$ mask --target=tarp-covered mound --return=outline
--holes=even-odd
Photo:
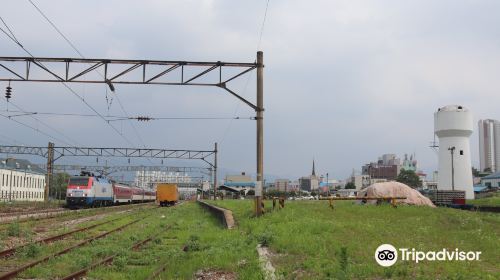
[[[392,181],[388,182],[376,183],[371,185],[365,189],[359,191],[357,197],[361,198],[366,196],[367,197],[406,197],[406,199],[400,199],[396,202],[411,205],[422,205],[426,206],[435,207],[433,203],[426,197],[421,194],[421,193],[402,183]],[[376,200],[368,200],[367,203],[376,203]]]

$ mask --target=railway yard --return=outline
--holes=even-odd
[[[69,211],[58,215],[5,222],[0,225],[1,246],[0,259],[0,279],[251,279],[353,279],[408,278],[425,279],[427,275],[449,275],[497,279],[500,275],[496,261],[500,256],[497,250],[490,249],[500,247],[500,222],[498,214],[463,211],[454,209],[435,209],[407,206],[362,206],[340,201],[333,210],[324,201],[289,201],[283,209],[269,209],[259,220],[252,216],[252,201],[229,200],[224,201],[205,201],[209,204],[232,210],[235,222],[233,229],[227,229],[213,211],[208,211],[195,201],[183,202],[171,207],[159,207],[153,203],[137,204]],[[461,248],[482,250],[484,261],[465,265],[455,262],[429,263],[424,267],[404,262],[389,268],[378,267],[372,259],[372,252],[379,243],[386,240],[401,247],[416,244],[420,248],[448,247],[462,239]],[[266,260],[272,268],[270,275],[257,248],[266,248]],[[405,219],[412,219],[411,227]],[[463,235],[472,237],[464,240]]]
[[[245,243],[235,245],[246,247],[247,256],[241,251],[230,252],[229,248],[234,248],[230,238],[238,233],[223,230],[216,219],[192,202],[169,207],[160,207],[150,204],[140,204],[91,209],[78,212],[72,211],[64,215],[4,223],[0,229],[1,242],[0,263],[0,279],[76,279],[87,275],[91,278],[104,279],[170,279],[174,278],[189,279],[197,273],[201,278],[222,271],[232,271],[229,276],[234,278],[238,273],[242,275],[255,275],[251,272],[259,269],[252,246]],[[198,254],[202,251],[209,254],[211,258],[205,260],[206,254]],[[243,255],[244,265],[237,266]]]

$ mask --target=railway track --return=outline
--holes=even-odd
[[[75,249],[79,248],[92,242],[93,241],[103,238],[115,232],[120,231],[131,225],[136,223],[142,220],[142,218],[140,218],[130,222],[126,224],[105,232],[91,238],[86,239],[62,250],[44,257],[32,262],[16,268],[1,275],[0,276],[0,280],[11,279],[15,277],[22,272],[41,263],[45,262],[51,259],[67,253]]]
[[[34,213],[27,214],[27,216],[20,215],[16,215],[8,217],[4,219],[0,218],[0,226],[9,224],[13,222],[23,223],[25,222],[42,220],[49,219],[61,216],[64,214],[77,213],[83,213],[95,211],[97,215],[101,210],[104,212],[111,212],[115,210],[125,209],[139,207],[139,206],[150,205],[154,203],[139,203],[137,204],[132,204],[112,206],[108,207],[96,208],[88,208],[84,209],[72,210],[66,209],[58,211],[41,213],[40,214]]]
[[[80,279],[84,276],[91,270],[101,265],[108,264],[112,262],[114,258],[118,256],[120,254],[114,254],[94,263],[83,269],[73,273],[61,279],[66,280]],[[135,251],[142,247],[144,245],[154,239],[153,238],[152,236],[141,241],[137,242],[130,247],[130,250],[134,250]]]
[[[153,280],[157,279],[157,278],[161,273],[165,271],[167,267],[167,263],[164,263],[155,270],[146,280]]]
[[[13,221],[21,221],[28,220],[31,218],[41,218],[45,217],[52,216],[59,213],[67,212],[70,210],[64,209],[58,209],[60,210],[55,210],[36,212],[31,212],[15,213],[8,215],[4,215],[0,217],[0,224],[4,224],[9,223]]]
[[[63,239],[72,235],[79,232],[83,232],[99,226],[119,220],[129,216],[128,215],[126,216],[117,218],[99,223],[82,228],[77,229],[67,232],[46,238],[29,243],[28,243],[8,249],[1,251],[0,252],[0,258],[5,258],[11,256],[17,251],[18,251],[27,246],[34,244],[48,244],[55,241]]]
[[[34,209],[26,211],[23,209],[22,209],[19,211],[4,212],[0,212],[0,218],[19,215],[35,213],[42,213],[49,212],[57,210],[61,210],[64,208],[60,207],[56,207],[58,208],[40,209]]]
[[[127,231],[124,235],[127,236],[134,232],[141,232],[141,228],[149,224],[151,214],[161,208],[154,207],[145,212],[141,212],[141,217],[133,216],[134,220],[111,230],[101,233],[96,236],[74,243],[63,249],[54,253],[52,252],[46,256],[40,257],[36,260],[26,264],[14,266],[16,258],[5,262],[5,266],[1,265],[4,272],[0,271],[0,280],[7,279],[12,279],[24,274],[29,269],[36,266],[47,267],[47,261],[58,258],[62,262],[61,256],[67,254],[76,249],[84,247],[90,249],[89,244],[101,244],[92,242],[103,238],[115,232],[120,231],[141,221],[141,225],[134,226],[132,232]],[[87,274],[91,270],[99,266],[111,263],[118,255],[114,254],[93,263],[84,269],[75,272],[62,279],[79,279]],[[35,242],[40,243],[49,243],[66,238],[79,232],[91,229],[96,227],[119,219],[124,219],[121,217],[79,229],[49,237]],[[150,225],[148,237],[140,241],[133,244],[129,250],[138,250],[163,232],[169,230],[170,226],[154,234],[152,234]],[[0,256],[8,257],[12,255],[18,250],[31,244],[29,243],[7,250],[7,252],[0,252]],[[122,234],[115,235],[108,241],[113,243],[118,242],[123,242],[129,239],[122,239]],[[161,270],[157,272],[159,274],[166,269],[166,264]],[[62,275],[53,276],[61,280]],[[126,216],[128,217],[137,214],[137,211],[132,214]],[[28,276],[30,278],[38,278],[35,276]],[[176,206],[183,204],[179,202]],[[102,244],[109,244],[107,241]],[[73,252],[71,255],[78,254]],[[153,209],[153,212],[148,211]],[[149,218],[148,221],[144,218]],[[28,275],[32,272],[27,272]],[[51,247],[55,249],[56,247]]]

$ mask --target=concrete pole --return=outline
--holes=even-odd
[[[257,130],[257,181],[255,193],[255,204],[256,216],[260,216],[262,213],[262,192],[264,175],[263,166],[263,114],[264,110],[263,99],[263,52],[258,50],[257,55],[257,108],[256,112]]]
[[[52,178],[53,172],[54,151],[54,143],[50,142],[48,143],[47,162],[47,175],[44,193],[44,201],[47,202],[49,198],[49,190]]]
[[[214,200],[216,200],[217,192],[217,159],[217,143],[215,143],[214,156]]]

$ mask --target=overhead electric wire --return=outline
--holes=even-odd
[[[232,126],[233,122],[236,118],[237,117],[233,117],[226,128],[223,134],[222,133],[222,137],[218,143],[222,144],[224,141],[227,135],[227,134]],[[243,89],[242,94],[244,97],[246,92],[251,76],[252,78],[252,75],[248,75],[248,78]],[[233,116],[235,116],[237,113],[239,109],[241,102],[237,102]],[[251,118],[254,119],[255,119],[255,117]]]
[[[69,39],[45,14],[32,0],[28,0],[35,8],[47,21],[61,36],[81,58],[86,58],[83,54]],[[146,145],[140,134],[137,129],[132,122],[130,124],[134,132],[145,149]],[[126,116],[129,117],[128,113],[125,109],[118,95],[112,90],[112,92],[115,96],[117,99],[121,109]]]
[[[266,22],[269,5],[270,0],[267,0],[263,18],[259,34],[259,38],[257,46],[257,52],[260,48],[260,47],[264,31],[265,24]],[[223,134],[223,135],[219,142],[220,143],[222,144],[226,137],[228,132],[232,126],[233,120],[231,120]],[[246,91],[251,77],[251,75],[249,75],[242,92],[243,92],[242,96],[245,96]],[[236,115],[239,109],[239,105],[242,103],[238,102],[235,108],[234,114],[232,115]]]
[[[267,0],[265,10],[263,19],[260,31],[259,39],[257,47],[257,50],[259,50],[261,43],[262,38],[264,30],[265,22],[266,22],[267,14],[268,9],[270,0]]]
[[[71,145],[65,141],[47,133],[39,129],[27,124],[21,122],[8,116],[1,114],[0,115],[0,116],[5,117],[5,118],[14,122],[21,125],[31,129],[48,137],[52,139],[66,144],[67,144]]]
[[[80,52],[74,45],[60,30],[43,12],[32,0],[28,0],[35,8],[49,23],[63,38],[83,59],[83,55]]]
[[[23,145],[27,145],[27,144],[6,135],[2,134],[0,134],[0,137],[7,139],[9,141],[4,141],[5,143],[17,145],[16,143]]]
[[[61,81],[61,84],[65,87],[78,98],[93,111],[100,117],[118,134],[130,145],[133,146],[135,145],[116,128],[112,125],[94,108],[83,98],[75,91],[65,83]],[[8,36],[9,38],[21,48],[29,55],[33,58],[35,59],[34,55],[25,48],[19,41],[15,39],[10,36]],[[38,61],[38,63],[44,67],[46,66],[42,63],[43,62]],[[7,26],[5,22],[3,21],[6,26]],[[10,28],[7,29],[11,30]]]
[[[1,28],[0,28],[5,34],[19,45],[22,46],[22,45],[16,37],[12,30],[10,28],[1,16],[0,15],[0,19],[9,32],[10,34],[10,35],[4,30]]]
[[[65,113],[43,112],[33,112],[21,110],[1,110],[0,112],[7,113],[23,113],[18,115],[9,115],[9,117],[17,117],[33,115],[61,116],[89,117],[99,117],[98,115],[92,114]],[[244,117],[236,116],[234,117],[144,117],[150,120],[231,120],[229,119],[236,120],[252,120],[256,117]],[[106,115],[103,117],[108,118],[107,121],[128,120],[136,120],[142,117],[131,117],[111,115]]]
[[[33,116],[35,114],[30,114],[26,116],[28,116],[30,117],[44,126],[55,132],[60,135],[74,143],[78,145],[75,146],[80,146],[82,145],[70,137],[66,135],[57,129],[49,125],[44,122]],[[21,110],[18,112],[26,113],[24,114],[29,113],[11,101],[8,101],[7,103],[13,106],[19,110]],[[9,118],[12,118],[14,116],[9,116]],[[68,142],[65,143],[68,144]]]

